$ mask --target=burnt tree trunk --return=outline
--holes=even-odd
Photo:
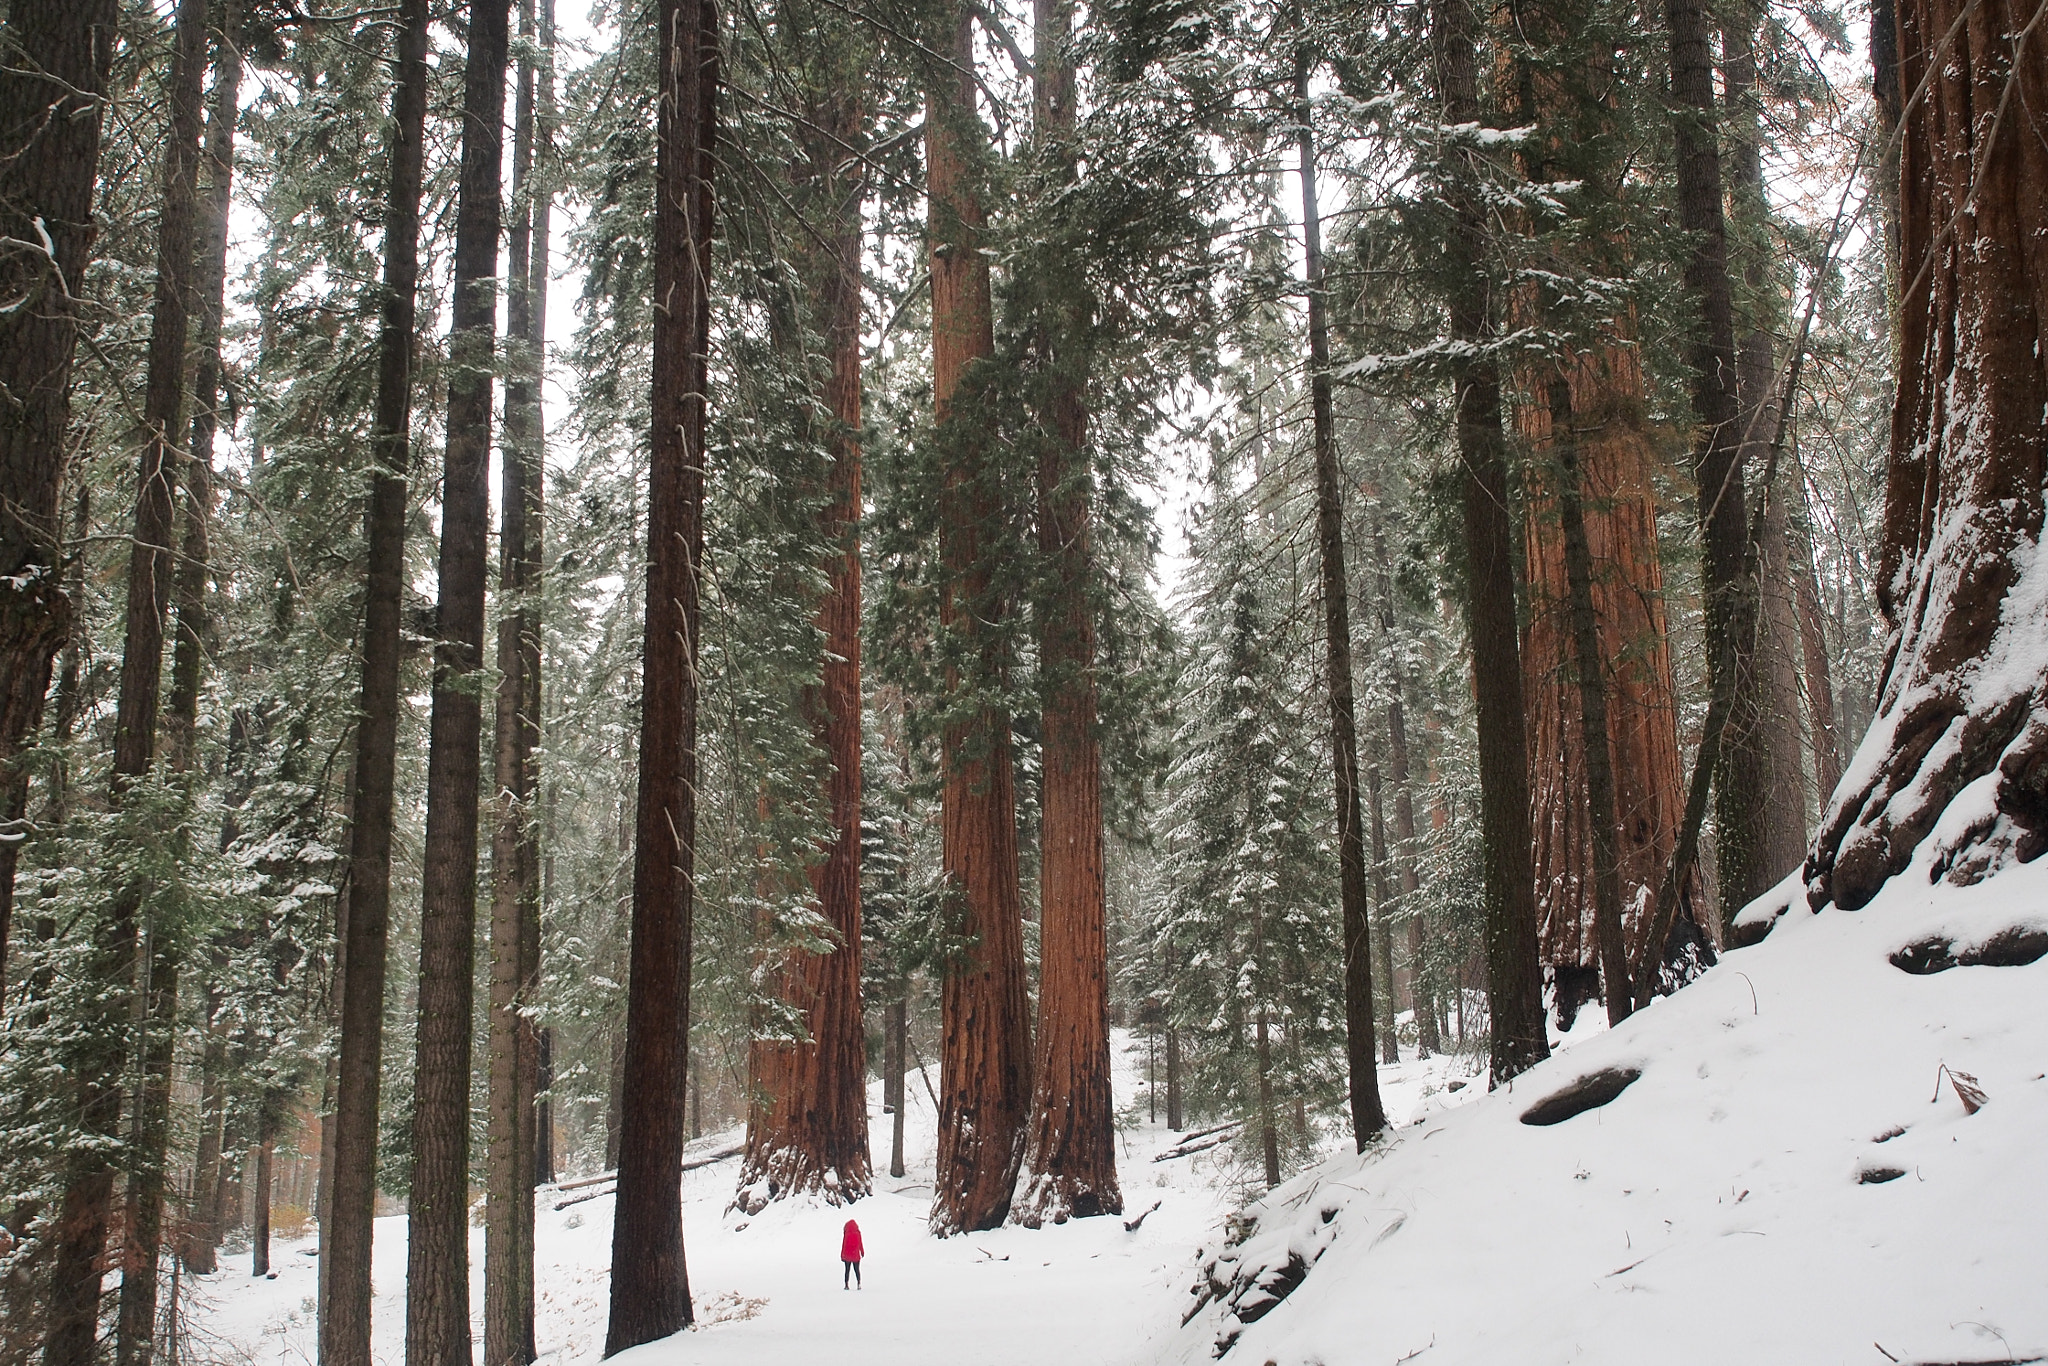
[[[1360,1149],[1386,1125],[1378,1088],[1370,961],[1368,902],[1364,856],[1342,510],[1342,483],[1336,447],[1316,179],[1316,159],[1309,94],[1312,62],[1305,43],[1296,52],[1293,116],[1297,122],[1298,167],[1302,196],[1318,539],[1336,799],[1350,1116],[1354,1144]]]
[[[853,153],[862,129],[860,47],[835,33],[808,57],[797,204],[819,236],[798,249],[813,327],[828,341],[828,366],[819,395],[829,416],[823,436],[830,457],[819,530],[830,551],[815,619],[825,650],[819,684],[805,689],[801,704],[813,738],[828,764],[824,782],[829,828],[823,859],[810,868],[812,891],[837,943],[829,953],[793,952],[779,969],[781,998],[803,1014],[809,1039],[799,1044],[757,1040],[748,1052],[753,1094],[739,1186],[741,1206],[755,1213],[771,1199],[814,1192],[834,1206],[865,1197],[872,1189],[865,1081],[866,1061],[862,1008],[861,805],[861,585],[858,532],[861,504],[862,370],[861,366],[863,166]]]
[[[24,838],[28,777],[14,763],[39,726],[54,657],[70,631],[71,603],[60,587],[62,535],[59,516],[76,322],[74,287],[82,281],[95,237],[92,202],[118,7],[113,0],[80,0],[76,3],[14,5],[7,20],[13,47],[0,70],[0,155],[8,169],[5,190],[0,193],[0,234],[11,243],[0,257],[0,296],[14,302],[0,318],[0,391],[13,397],[0,408],[0,555],[0,737],[0,984],[4,984],[16,865]],[[17,243],[43,243],[44,252],[24,251]]]
[[[1026,1162],[1027,1185],[1012,1214],[1024,1227],[1121,1212],[1110,1074],[1104,841],[1091,580],[1094,571],[1086,390],[1092,358],[1087,338],[1093,307],[1075,272],[1052,274],[1041,283],[1041,400],[1037,489],[1038,547],[1051,578],[1039,614],[1039,665],[1042,680],[1040,894],[1041,934],[1039,998]],[[1064,189],[1075,177],[1075,76],[1071,0],[1035,0],[1035,141],[1049,182]]]
[[[2033,8],[2015,0],[1901,0],[1897,8],[1898,88],[1921,93],[1902,114],[1900,365],[1880,548],[1878,606],[1896,633],[1881,676],[1876,717],[1831,804],[1806,865],[1809,903],[1859,909],[1908,866],[1958,792],[1977,778],[1995,776],[1989,799],[1934,857],[1932,873],[1965,883],[2048,851],[2048,671],[2042,664],[2038,602],[2048,430],[2041,421],[2048,389],[2048,149],[2040,139],[2040,110],[2048,106],[2048,31]]]
[[[181,0],[175,28],[157,243],[157,268],[146,369],[143,436],[127,585],[127,607],[115,727],[112,803],[119,807],[156,758],[165,623],[173,584],[173,457],[184,434],[186,346],[189,330],[207,13],[206,0]],[[94,1357],[102,1274],[100,1258],[111,1213],[115,1174],[109,1155],[118,1136],[131,1048],[150,1054],[147,1036],[131,1037],[135,1020],[167,1019],[164,990],[175,1000],[175,942],[150,916],[149,888],[133,884],[119,888],[94,928],[92,977],[110,988],[79,1024],[75,1074],[82,1129],[110,1142],[73,1145],[65,1165],[65,1192],[55,1231],[49,1332],[45,1342],[45,1366],[86,1366]],[[168,1108],[168,1039],[141,1062],[136,1108],[144,1157],[129,1175],[138,1215],[161,1214],[163,1138],[156,1118]],[[125,1365],[146,1357],[153,1323],[142,1326],[138,1345],[132,1306],[117,1322],[117,1344]],[[155,1241],[161,1229],[124,1220],[121,1263],[125,1280],[141,1260],[139,1239]]]
[[[345,966],[341,988],[332,1188],[319,1237],[324,1289],[319,1326],[319,1366],[371,1366],[371,1264],[389,914],[408,476],[411,460],[409,433],[427,83],[428,7],[425,0],[401,0],[395,46],[397,74],[388,139],[383,279],[372,439],[373,462],[365,524],[364,619],[347,873],[349,914],[337,961]]]
[[[1514,573],[1515,531],[1511,520],[1498,364],[1477,349],[1456,375],[1456,438],[1461,468],[1460,497],[1466,552],[1465,608],[1472,649],[1479,748],[1486,954],[1491,1022],[1491,1082],[1499,1085],[1547,1057],[1531,854],[1530,793]],[[1454,280],[1449,307],[1453,339],[1482,345],[1492,338],[1495,313],[1483,261],[1487,228],[1474,153],[1459,148],[1447,169],[1455,218],[1445,257]],[[1476,17],[1468,0],[1434,0],[1431,21],[1436,84],[1448,122],[1477,124]]]
[[[655,314],[642,710],[626,1037],[623,1054],[607,1356],[679,1331],[693,1319],[684,1250],[679,1172],[684,1145],[695,856],[699,644],[713,199],[712,172],[719,59],[717,14],[713,0],[660,0],[657,10],[660,81],[654,223]]]
[[[467,1238],[481,723],[481,688],[489,523],[488,471],[496,332],[496,278],[502,200],[501,163],[509,16],[509,0],[473,0],[469,7],[451,316],[434,677],[430,715],[411,1178],[408,1209],[406,1366],[469,1366],[472,1359]]]
[[[992,698],[1008,668],[1001,640],[989,626],[1008,611],[994,577],[989,533],[999,511],[989,418],[982,410],[980,369],[994,350],[989,265],[982,247],[986,218],[982,200],[986,135],[975,112],[973,6],[958,2],[945,12],[927,89],[926,146],[931,262],[934,432],[944,463],[940,500],[941,630],[950,637],[944,685],[956,719],[942,736],[942,867],[962,912],[959,930],[974,945],[947,971],[942,990],[942,1095],[931,1231],[940,1237],[998,1227],[1007,1219],[1022,1155],[1031,1065],[1009,717]]]

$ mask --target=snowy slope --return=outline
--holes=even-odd
[[[906,1178],[879,1177],[876,1196],[845,1210],[785,1201],[750,1219],[727,1211],[738,1167],[732,1160],[685,1174],[685,1232],[698,1329],[620,1358],[637,1366],[743,1362],[755,1365],[1002,1366],[1006,1363],[1119,1364],[1138,1359],[1176,1315],[1195,1267],[1193,1254],[1240,1198],[1225,1151],[1159,1163],[1150,1160],[1179,1137],[1143,1119],[1143,1044],[1119,1033],[1115,1088],[1128,1121],[1120,1132],[1120,1174],[1130,1216],[1159,1204],[1134,1234],[1115,1218],[1090,1219],[1038,1231],[1010,1229],[940,1241],[925,1233],[936,1132],[930,1098],[918,1073],[909,1077]],[[277,1281],[250,1281],[244,1256],[219,1275],[186,1281],[205,1357],[257,1366],[302,1366],[314,1359],[316,1274],[310,1239],[276,1246]],[[567,1194],[544,1193],[537,1216],[537,1345],[548,1366],[595,1366],[601,1353],[607,1307],[612,1201],[609,1194],[557,1211]],[[373,1347],[380,1366],[403,1362],[405,1220],[395,1216],[376,1221]],[[1430,1112],[1477,1089],[1443,1089],[1472,1065],[1470,1059],[1439,1059],[1381,1069],[1391,1110],[1403,1117]],[[839,1233],[849,1214],[861,1223],[867,1251],[863,1291],[840,1289]],[[885,1169],[890,1120],[880,1112],[878,1084],[871,1095],[871,1142]],[[481,1309],[482,1230],[472,1233],[472,1310]],[[738,1132],[707,1137],[694,1151],[713,1152],[739,1138]]]
[[[1593,1034],[1485,1099],[1400,1130],[1379,1152],[1333,1160],[1283,1186],[1248,1212],[1258,1222],[1240,1245],[1213,1244],[1183,1312],[1216,1293],[1156,1354],[1159,1362],[1207,1362],[1235,1335],[1224,1360],[1271,1366],[1419,1361],[1435,1366],[1565,1363],[1953,1363],[2043,1359],[2048,1343],[2048,961],[1909,974],[1889,960],[1900,949],[1952,940],[1948,954],[1921,947],[1918,966],[1992,941],[2038,953],[2048,932],[2048,859],[1970,888],[1928,885],[1924,861],[1897,878],[1861,913],[1789,911],[1761,945],[1732,953],[1699,981],[1611,1031]],[[1533,1104],[1605,1068],[1641,1073],[1612,1103],[1543,1128],[1519,1122]],[[1974,1077],[1987,1100],[1970,1114],[1943,1067]]]

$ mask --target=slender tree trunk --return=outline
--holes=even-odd
[[[1007,672],[1001,641],[983,626],[1008,610],[995,585],[986,530],[998,520],[988,416],[980,410],[979,368],[993,353],[992,310],[981,181],[986,135],[975,112],[973,6],[957,2],[946,11],[938,47],[948,61],[927,82],[926,140],[932,291],[933,383],[937,437],[945,461],[940,515],[941,629],[961,642],[948,655],[945,691],[967,718],[948,725],[943,736],[942,867],[965,912],[958,929],[975,946],[947,972],[942,993],[942,1097],[931,1231],[940,1236],[1000,1227],[1008,1215],[1021,1158],[1031,1059],[1022,942],[1010,728],[1007,714],[988,698]]]
[[[830,361],[820,397],[829,417],[823,441],[830,455],[819,530],[830,550],[815,618],[825,651],[819,685],[806,689],[801,702],[814,740],[829,762],[824,792],[830,827],[823,858],[810,869],[811,888],[838,944],[828,953],[791,953],[780,969],[780,996],[804,1016],[809,1039],[800,1045],[759,1040],[749,1051],[754,1086],[737,1203],[754,1213],[773,1198],[813,1192],[835,1205],[863,1198],[873,1189],[865,1087],[866,1063],[861,994],[862,948],[860,877],[861,767],[861,588],[858,529],[861,512],[861,312],[862,186],[860,164],[850,155],[862,133],[861,52],[846,33],[832,32],[808,63],[805,117],[799,127],[802,160],[795,198],[819,239],[799,251],[813,327],[826,338]]]
[[[1042,685],[1041,766],[1040,980],[1024,1194],[1012,1209],[1016,1221],[1027,1227],[1123,1211],[1117,1174],[1109,1044],[1105,874],[1093,610],[1090,601],[1092,520],[1086,389],[1092,359],[1087,339],[1093,306],[1075,276],[1049,273],[1041,303],[1042,391],[1037,487],[1038,547],[1052,578],[1041,607],[1038,637]],[[1035,0],[1035,141],[1050,183],[1066,187],[1075,177],[1075,79],[1071,0]]]
[[[1795,549],[1799,562],[1793,569],[1809,712],[1809,732],[1818,807],[1823,816],[1842,775],[1841,743],[1837,728],[1835,699],[1825,629],[1825,613],[1817,582],[1809,518],[1802,518]]]
[[[1311,56],[1305,42],[1296,53],[1294,110],[1302,197],[1318,535],[1336,796],[1350,1112],[1354,1141],[1359,1150],[1386,1126],[1378,1085],[1370,965],[1368,905],[1359,783],[1349,618],[1342,524],[1342,480],[1338,465],[1331,390],[1327,306],[1324,294],[1315,151],[1310,99]]]
[[[4,985],[16,865],[26,829],[27,777],[14,763],[40,724],[53,659],[71,628],[71,604],[60,587],[62,541],[59,516],[76,322],[74,288],[82,281],[95,237],[92,203],[118,8],[113,0],[80,0],[76,3],[15,5],[9,15],[10,58],[0,70],[0,155],[7,165],[8,191],[0,201],[0,233],[12,241],[44,243],[46,256],[10,249],[0,261],[0,296],[15,302],[0,319],[0,391],[13,397],[0,411],[0,549],[0,665],[0,906],[0,985]]]
[[[525,1242],[533,1204],[533,1109],[528,1052],[530,1027],[522,1012],[532,1005],[533,969],[528,963],[526,921],[537,891],[528,845],[534,826],[534,761],[539,717],[530,705],[538,680],[539,607],[535,493],[543,476],[538,452],[540,420],[534,332],[535,64],[530,52],[536,36],[533,0],[519,0],[519,26],[523,47],[515,78],[512,169],[512,223],[508,242],[507,375],[501,457],[499,610],[493,756],[494,814],[489,966],[485,1272],[484,1281],[484,1366],[522,1366],[531,1359],[533,1269]]]
[[[388,140],[383,283],[372,443],[375,459],[366,514],[364,618],[348,866],[349,915],[339,961],[347,966],[341,994],[332,1188],[320,1234],[320,1259],[327,1292],[320,1321],[319,1366],[371,1366],[371,1265],[389,914],[408,475],[411,463],[409,432],[427,82],[428,7],[425,0],[400,0],[395,50],[397,70]]]
[[[905,1153],[906,1064],[908,1021],[908,1000],[898,1000],[889,1005],[889,1075],[886,1082],[892,1089],[893,1099],[891,1149],[889,1172],[892,1177],[901,1178],[906,1174]]]
[[[1262,1007],[1257,1014],[1255,1030],[1255,1056],[1258,1069],[1258,1095],[1264,1180],[1268,1190],[1278,1185],[1280,1177],[1277,1125],[1278,1121],[1272,1077],[1272,1054],[1267,1011]]]
[[[693,1320],[684,1251],[679,1178],[684,1136],[695,859],[699,605],[702,548],[713,199],[711,178],[719,59],[717,14],[713,0],[661,0],[657,8],[660,64],[654,233],[654,347],[640,768],[635,833],[633,906],[607,1355],[677,1332]]]
[[[274,1161],[274,1142],[271,1123],[267,1117],[261,1124],[262,1137],[256,1151],[251,1250],[253,1278],[264,1278],[270,1274],[271,1208]]]
[[[173,577],[173,452],[184,433],[184,367],[189,321],[206,25],[206,0],[181,0],[176,24],[157,246],[157,274],[145,380],[144,433],[127,588],[127,611],[115,729],[112,801],[117,807],[155,762],[163,664],[163,636]],[[94,1357],[102,1273],[99,1263],[111,1212],[115,1173],[107,1155],[120,1131],[124,1076],[132,1048],[140,1049],[143,1079],[137,1099],[145,1151],[157,1154],[130,1175],[138,1190],[138,1213],[161,1209],[162,1139],[153,1119],[167,1102],[167,1043],[151,1051],[147,1036],[131,1040],[131,1008],[143,1021],[165,1009],[160,992],[175,990],[174,947],[158,938],[164,927],[140,923],[149,889],[135,884],[118,889],[94,932],[92,977],[110,988],[79,1026],[75,1076],[83,1130],[110,1141],[107,1145],[74,1144],[65,1166],[65,1193],[54,1236],[51,1320],[44,1350],[45,1366],[87,1366]],[[146,1358],[153,1324],[142,1325],[138,1345],[132,1308],[117,1328],[117,1354],[126,1364]],[[124,1224],[123,1270],[139,1269],[138,1237],[156,1238],[161,1228]]]
[[[1394,906],[1383,800],[1380,755],[1369,756],[1364,768],[1367,791],[1366,810],[1371,846],[1374,911],[1371,925],[1375,952],[1379,965],[1382,990],[1374,999],[1379,1013],[1377,1031],[1381,1062],[1394,1065],[1400,1061],[1398,1037],[1391,917]]]
[[[1761,473],[1782,424],[1774,331],[1783,321],[1773,269],[1768,206],[1763,177],[1762,128],[1755,45],[1761,14],[1748,0],[1733,0],[1722,19],[1724,84],[1728,125],[1727,192],[1743,280],[1736,370],[1744,468]],[[1760,710],[1756,740],[1765,788],[1761,854],[1765,876],[1773,882],[1803,861],[1807,832],[1799,696],[1799,642],[1785,489],[1790,472],[1756,491],[1764,506],[1760,559],[1758,634],[1754,647]]]
[[[1499,374],[1493,361],[1481,354],[1463,365],[1456,381],[1456,436],[1462,472],[1460,494],[1466,549],[1465,609],[1472,648],[1479,749],[1486,953],[1491,1024],[1491,1082],[1505,1082],[1548,1056],[1537,948],[1525,719],[1513,563],[1515,540],[1505,459]],[[1483,343],[1491,338],[1494,310],[1484,271],[1485,220],[1470,152],[1459,152],[1450,169],[1455,216],[1447,263],[1458,280],[1451,293],[1451,329],[1457,341]],[[1480,118],[1475,67],[1476,18],[1468,0],[1434,0],[1431,24],[1436,81],[1448,122],[1476,124]]]
[[[1166,1072],[1167,1126],[1171,1132],[1181,1132],[1184,1128],[1184,1117],[1179,1030],[1169,1022],[1166,1028]]]
[[[2040,136],[2040,111],[2048,106],[2048,28],[2037,6],[2015,0],[1899,0],[1897,18],[1898,89],[1916,93],[1901,122],[1901,359],[1879,555],[1878,601],[1894,633],[1878,691],[1877,715],[1836,795],[1806,865],[1809,902],[1857,910],[1907,867],[1956,794],[1978,778],[1996,773],[1993,808],[1948,840],[1933,871],[1964,884],[2048,852],[2048,671],[2040,667],[2040,615],[2025,585],[2038,579],[2048,441],[2041,417],[2048,396],[2048,150]],[[2027,667],[1985,670],[1987,660],[2029,660]]]
[[[472,1350],[469,1304],[468,1215],[481,706],[489,501],[487,484],[495,339],[496,276],[502,199],[501,162],[509,15],[509,0],[471,0],[464,86],[462,152],[454,260],[434,681],[430,716],[411,1179],[408,1213],[406,1366],[470,1366]]]
[[[1442,1050],[1435,1007],[1425,973],[1426,929],[1418,902],[1420,879],[1416,861],[1417,835],[1404,698],[1405,681],[1395,647],[1396,615],[1386,541],[1377,509],[1370,518],[1382,642],[1387,652],[1389,693],[1385,714],[1387,737],[1388,779],[1392,783],[1402,905],[1406,913],[1410,969],[1410,997],[1418,1032],[1418,1056],[1425,1059]],[[1387,927],[1387,991],[1392,994],[1391,927]]]
[[[1702,583],[1710,686],[1725,699],[1725,731],[1712,775],[1716,794],[1716,848],[1723,924],[1770,885],[1764,830],[1768,781],[1760,750],[1760,698],[1754,668],[1757,610],[1756,583],[1744,570],[1748,531],[1731,285],[1728,263],[1713,62],[1706,0],[1667,0],[1680,224],[1692,241],[1684,272],[1685,289],[1701,314],[1688,350],[1696,431],[1694,461],[1702,551]]]
[[[1596,939],[1609,1024],[1616,1026],[1632,1012],[1633,998],[1622,916],[1617,827],[1617,803],[1607,702],[1606,668],[1600,649],[1592,586],[1592,560],[1583,508],[1579,445],[1568,379],[1558,375],[1547,384],[1551,439],[1558,469],[1557,496],[1568,585],[1568,604],[1580,703],[1580,730],[1585,763],[1589,831],[1592,847]]]
[[[226,1038],[218,1021],[219,1001],[210,992],[204,1030],[205,1039],[200,1070],[199,1128],[192,1180],[193,1203],[182,1258],[187,1270],[200,1276],[216,1271],[220,1236],[219,1182],[226,1097]]]

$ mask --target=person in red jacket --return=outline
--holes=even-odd
[[[861,1233],[856,1221],[850,1219],[845,1222],[842,1238],[841,1255],[843,1266],[843,1288],[860,1288],[861,1262],[864,1251]]]

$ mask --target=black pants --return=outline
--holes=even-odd
[[[860,1260],[843,1260],[843,1288],[858,1288],[860,1284]]]

